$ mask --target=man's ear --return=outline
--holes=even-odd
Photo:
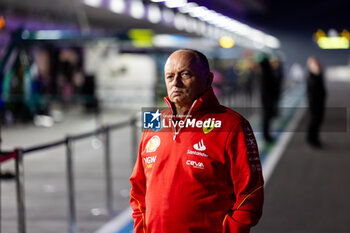
[[[212,72],[208,72],[206,77],[207,83],[207,87],[210,87],[212,84],[214,76]]]

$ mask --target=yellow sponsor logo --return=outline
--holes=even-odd
[[[160,144],[160,138],[157,136],[153,136],[148,142],[146,146],[146,152],[152,152],[156,151],[157,147],[158,148]]]
[[[216,125],[215,117],[214,119],[208,118],[210,119],[207,119],[204,121],[202,129],[203,129],[203,133],[206,134],[210,133],[216,126]],[[220,122],[219,126],[218,124],[217,126],[220,127],[221,127],[221,123],[221,121],[217,121]]]
[[[203,130],[204,134],[207,134],[211,132],[215,127],[216,126],[210,127],[204,127],[203,125]]]

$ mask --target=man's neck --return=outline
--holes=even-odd
[[[187,114],[191,106],[186,106],[180,105],[182,106],[176,105],[175,104],[176,114],[177,116],[181,117]]]

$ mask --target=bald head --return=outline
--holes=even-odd
[[[196,50],[190,49],[179,49],[181,50],[177,50],[170,55],[169,58],[173,55],[180,53],[190,55],[188,56],[192,56],[192,57],[198,65],[199,66],[201,67],[202,71],[206,73],[210,72],[210,69],[208,60],[206,56],[202,53]]]
[[[187,49],[182,49],[176,51],[170,55],[165,65],[165,80],[167,88],[168,95],[171,101],[177,106],[190,107],[195,99],[196,99],[202,94],[211,86],[213,75],[210,70],[207,58],[201,53],[199,51]]]

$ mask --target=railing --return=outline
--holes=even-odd
[[[112,171],[111,167],[110,146],[110,132],[113,130],[117,130],[128,126],[132,127],[131,141],[132,165],[136,161],[137,155],[137,119],[133,117],[129,119],[129,120],[115,124],[103,126],[93,131],[77,135],[68,135],[65,139],[46,144],[25,149],[21,148],[18,148],[11,152],[1,152],[0,157],[0,163],[9,159],[15,159],[15,172],[16,186],[17,208],[18,220],[17,218],[18,232],[21,233],[26,233],[26,212],[25,201],[24,178],[24,172],[23,163],[24,155],[34,152],[60,146],[66,146],[66,171],[67,187],[68,211],[69,233],[76,233],[77,231],[76,223],[75,192],[74,176],[73,153],[72,145],[74,141],[103,134],[104,154],[105,181],[106,191],[105,189],[106,209],[110,212],[112,212],[113,204]]]

